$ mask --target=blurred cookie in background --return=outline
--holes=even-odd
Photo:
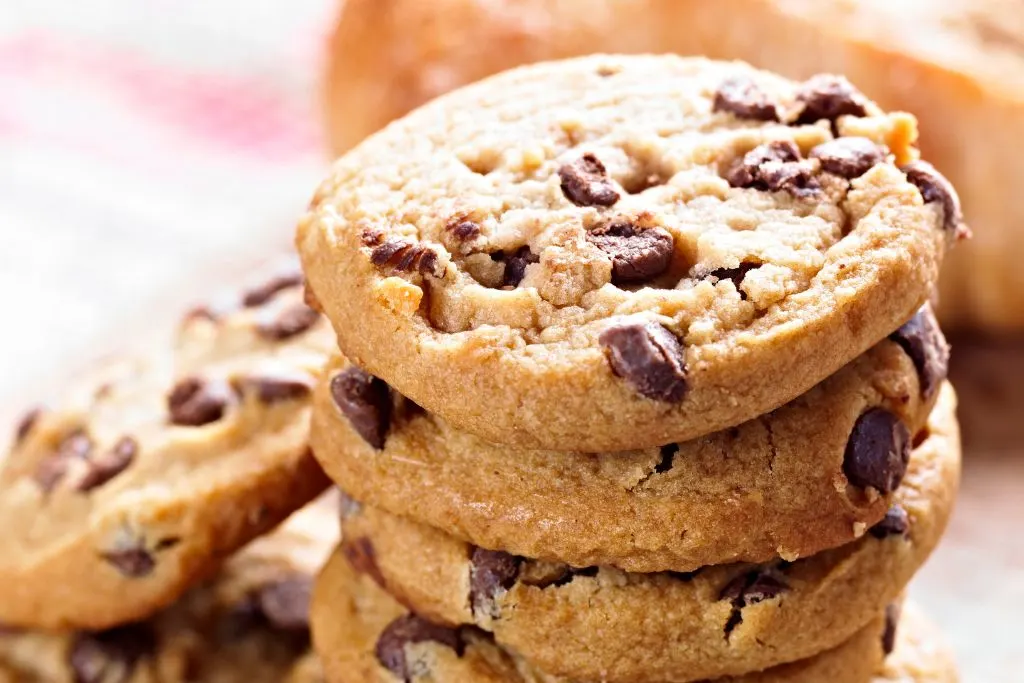
[[[1024,411],[1024,343],[1020,340],[1005,340],[962,335],[952,339],[953,351],[951,355],[951,378],[957,387],[960,397],[959,412],[967,454],[983,451],[993,454],[1024,451],[1024,420],[1020,419]]]

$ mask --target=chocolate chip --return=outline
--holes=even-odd
[[[943,229],[956,234],[958,237],[968,232],[963,224],[963,217],[959,197],[953,185],[933,166],[927,162],[919,160],[906,165],[901,169],[906,173],[908,181],[916,186],[922,194],[923,201],[927,203],[939,202],[943,209]]]
[[[522,560],[505,552],[486,550],[482,548],[474,548],[471,559],[470,584],[470,601],[473,614],[485,614],[496,619],[499,615],[495,601],[498,596],[512,588],[519,574]]]
[[[884,539],[891,536],[897,535],[904,536],[909,529],[909,517],[906,511],[899,505],[895,503],[886,513],[883,519],[870,529],[870,533],[877,539]]]
[[[894,603],[887,606],[885,610],[885,625],[882,637],[882,643],[883,651],[886,656],[891,655],[895,648],[898,626],[900,620],[902,609],[901,604]]]
[[[809,154],[810,158],[819,160],[824,171],[849,179],[858,178],[876,165],[884,161],[886,154],[885,149],[865,137],[841,137],[821,144],[813,148]]]
[[[404,238],[395,238],[386,241],[375,247],[371,253],[371,262],[378,267],[388,267],[397,272],[417,272],[424,276],[429,275],[440,279],[444,274],[444,269],[440,263],[438,255],[434,248]]]
[[[502,253],[496,254],[499,260],[505,260],[506,264],[502,283],[504,287],[514,288],[518,286],[525,276],[527,266],[538,262],[539,258],[530,250],[529,246],[522,246],[514,252],[511,256],[507,257]]]
[[[302,399],[307,397],[312,392],[313,382],[309,376],[301,373],[281,373],[276,375],[268,374],[247,377],[237,380],[237,388],[243,392],[253,392],[259,401],[264,404],[271,404]]]
[[[406,647],[411,644],[427,642],[434,642],[454,650],[460,657],[463,653],[464,643],[458,630],[434,624],[415,615],[410,614],[399,618],[389,624],[380,635],[375,647],[375,655],[380,664],[406,683],[411,681],[412,673],[406,654]]]
[[[865,116],[867,101],[863,94],[844,77],[830,74],[819,74],[808,79],[797,92],[796,100],[804,106],[795,122],[797,124],[811,124],[823,119],[833,122],[843,115]]]
[[[280,341],[288,339],[303,333],[310,329],[319,319],[319,313],[304,303],[297,303],[281,311],[269,319],[260,321],[255,328],[260,337],[273,341]]]
[[[670,233],[658,226],[644,229],[624,221],[616,221],[591,231],[586,238],[612,259],[612,282],[616,284],[647,281],[668,269],[674,250],[674,238]]]
[[[871,487],[883,493],[890,493],[899,486],[906,471],[910,453],[910,433],[906,425],[894,414],[882,408],[875,407],[860,416],[855,424],[847,444],[844,457],[843,470],[850,483],[861,488]]]
[[[141,578],[150,575],[156,566],[156,559],[149,550],[139,545],[139,546],[120,549],[101,554],[102,559],[109,563],[122,575],[131,578]]]
[[[386,588],[386,581],[376,560],[375,550],[371,541],[365,537],[350,539],[346,537],[342,540],[341,550],[353,569],[368,576],[382,588]]]
[[[120,627],[96,634],[81,633],[74,638],[69,651],[69,665],[73,673],[75,683],[126,683],[131,680],[136,667],[141,659],[152,656],[156,652],[157,639],[150,627],[141,624]]]
[[[371,247],[383,244],[385,237],[384,233],[380,230],[375,228],[365,228],[361,234],[361,240],[364,245],[368,247]]]
[[[732,604],[733,610],[725,626],[725,634],[727,638],[736,627],[742,623],[742,609],[748,606],[772,599],[786,591],[789,587],[783,578],[770,568],[759,568],[736,577],[724,587],[719,596],[719,600],[729,600]]]
[[[608,357],[612,371],[632,385],[642,396],[664,402],[680,402],[684,397],[688,388],[686,379],[685,352],[678,338],[664,326],[653,322],[620,324],[607,328],[599,337],[599,342]]]
[[[792,141],[773,141],[758,146],[749,152],[731,169],[726,178],[732,187],[749,188],[771,191],[786,191],[798,198],[804,198],[816,195],[820,190],[820,184],[814,175],[815,169],[814,163],[801,159],[799,148]]]
[[[713,104],[713,112],[728,112],[734,114],[739,118],[763,121],[779,121],[778,107],[751,77],[738,76],[725,80],[716,92]]]
[[[671,470],[673,466],[675,457],[679,450],[678,444],[670,444],[660,448],[660,458],[658,463],[655,467],[655,473],[665,473]]]
[[[86,462],[93,451],[93,442],[85,432],[78,430],[67,434],[58,445],[56,451],[39,462],[34,473],[34,479],[44,493],[50,493],[65,477],[72,462],[77,461]]]
[[[34,427],[45,411],[40,407],[36,407],[26,412],[19,421],[15,430],[15,445],[19,444],[27,438]]]
[[[789,588],[788,584],[770,568],[760,568],[738,576],[734,579],[722,590],[719,599],[739,602],[741,607],[758,603],[778,596]]]
[[[701,572],[703,569],[699,568],[688,572],[669,571],[663,572],[668,576],[676,580],[686,583],[693,581]]]
[[[481,227],[477,222],[467,219],[463,219],[450,223],[447,227],[448,231],[456,238],[461,241],[471,241],[477,238],[481,233]]]
[[[107,452],[100,457],[92,458],[88,464],[88,469],[77,485],[77,490],[81,492],[88,492],[105,484],[128,468],[138,453],[138,443],[132,437],[123,437]]]
[[[718,281],[729,280],[733,283],[742,300],[746,300],[748,295],[740,288],[747,274],[752,270],[759,268],[763,264],[752,262],[744,262],[735,268],[721,268],[709,271],[698,268],[693,269],[693,276],[699,279],[706,279],[713,278]]]
[[[621,196],[612,183],[602,162],[593,153],[586,153],[577,160],[562,166],[558,172],[563,193],[569,201],[578,206],[599,206],[606,207],[614,205]]]
[[[276,295],[286,289],[301,286],[304,282],[304,278],[300,269],[292,272],[279,273],[268,280],[260,286],[248,290],[242,294],[242,304],[246,307],[256,307],[261,306],[269,301]]]
[[[392,404],[388,384],[356,367],[351,366],[331,379],[330,388],[333,400],[340,410],[348,419],[355,431],[369,444],[377,450],[383,448],[390,424]]]
[[[917,312],[914,317],[891,335],[890,339],[900,345],[911,359],[914,364],[919,376],[922,392],[925,398],[929,399],[933,397],[947,376],[950,353],[949,347],[930,306],[926,305]]]
[[[227,408],[234,400],[234,394],[226,383],[218,381],[207,381],[197,377],[190,377],[179,381],[168,395],[168,407],[171,423],[180,426],[200,427],[218,421],[223,417]]]
[[[312,578],[304,576],[297,576],[267,584],[259,592],[260,609],[269,622],[276,628],[284,630],[306,630],[309,626],[309,613],[313,584]]]

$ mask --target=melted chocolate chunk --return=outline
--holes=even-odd
[[[568,200],[578,206],[595,206],[608,207],[614,205],[621,197],[611,181],[603,164],[593,153],[587,153],[575,161],[564,165],[558,171],[563,193]]]
[[[157,646],[156,636],[148,626],[141,624],[120,627],[100,633],[82,633],[76,636],[70,647],[68,663],[73,673],[75,683],[127,683],[131,678],[139,661],[154,654]]]
[[[813,162],[802,160],[799,148],[791,141],[774,141],[760,145],[749,152],[733,167],[726,177],[731,186],[741,188],[750,188],[773,192],[785,191],[798,198],[805,198],[817,195],[821,188],[820,184],[815,176],[815,166]]]
[[[425,276],[429,275],[438,278],[444,276],[444,269],[434,248],[403,238],[390,239],[375,247],[371,253],[371,262],[380,268],[388,267],[397,272],[409,273],[416,272]]]
[[[947,376],[950,353],[949,347],[930,306],[926,305],[917,312],[914,317],[890,336],[891,340],[899,344],[911,359],[917,371],[923,395],[927,400],[933,397]]]
[[[242,304],[246,307],[256,307],[261,306],[271,300],[275,295],[289,288],[300,286],[305,282],[301,270],[296,270],[277,274],[261,285],[243,292],[242,297]]]
[[[26,412],[19,421],[15,430],[15,445],[22,443],[29,435],[38,421],[43,416],[44,410],[40,407],[36,407]]]
[[[138,453],[138,444],[132,437],[123,437],[106,453],[101,456],[90,460],[88,469],[76,487],[79,492],[89,492],[107,483],[129,467]]]
[[[763,264],[760,263],[744,262],[735,268],[721,268],[705,272],[698,270],[694,270],[694,276],[700,279],[714,278],[719,281],[726,280],[730,280],[734,285],[742,300],[746,300],[747,296],[741,287],[746,276],[749,272],[758,268]]]
[[[406,647],[411,644],[427,642],[434,642],[454,650],[460,657],[463,653],[464,643],[458,630],[434,624],[410,613],[390,623],[380,635],[375,647],[375,654],[378,662],[401,680],[410,683],[412,674],[407,658]]]
[[[670,265],[674,251],[674,237],[667,231],[658,227],[640,228],[633,224],[625,221],[616,221],[591,231],[586,238],[612,259],[612,282],[616,284],[645,282],[666,271]]]
[[[885,625],[882,637],[882,643],[883,651],[886,656],[890,655],[895,649],[897,633],[902,610],[901,605],[894,603],[887,606],[885,612]]]
[[[470,587],[470,603],[474,614],[485,614],[497,619],[499,613],[495,600],[501,594],[513,587],[519,574],[522,560],[505,552],[474,548],[471,560]]]
[[[779,115],[778,104],[770,99],[768,95],[762,90],[752,78],[744,76],[738,76],[726,80],[720,86],[715,95],[713,106],[714,112],[730,112],[739,118],[762,121],[779,121]]]
[[[901,169],[906,173],[908,181],[915,185],[919,190],[925,203],[939,203],[943,210],[943,226],[945,230],[954,234],[958,237],[966,236],[969,232],[963,222],[963,216],[959,197],[953,185],[933,166],[927,162],[918,160],[906,165]]]
[[[140,578],[150,575],[156,566],[156,560],[153,553],[141,545],[134,547],[124,548],[108,552],[101,555],[102,558],[124,576],[130,578]]]
[[[344,538],[341,547],[342,551],[352,568],[358,572],[367,575],[382,588],[386,588],[386,581],[376,560],[375,550],[371,540],[365,536],[352,539]]]
[[[462,219],[449,224],[447,227],[448,231],[457,239],[464,242],[472,241],[481,235],[481,227],[477,222],[467,219]]]
[[[633,386],[639,394],[654,400],[677,403],[684,399],[688,387],[686,379],[685,352],[680,340],[665,327],[653,322],[632,322],[619,324],[608,328],[599,336],[599,342],[608,357],[612,371]]]
[[[655,467],[655,472],[660,474],[669,472],[672,468],[674,464],[675,457],[678,453],[679,449],[679,444],[669,444],[660,448],[660,458],[658,463]]]
[[[305,576],[297,576],[267,584],[259,592],[260,611],[274,627],[284,630],[307,630],[309,626],[309,614],[313,583],[312,578]]]
[[[58,446],[56,451],[39,462],[34,474],[34,479],[44,493],[49,493],[65,478],[72,463],[76,461],[87,463],[94,447],[92,440],[85,432],[78,430],[65,436]]]
[[[886,150],[869,139],[861,137],[840,137],[817,146],[810,151],[809,158],[818,159],[824,171],[852,180],[861,176],[873,167],[885,160]]]
[[[776,571],[770,568],[758,568],[737,577],[727,584],[719,596],[719,600],[727,600],[732,603],[733,611],[725,626],[725,634],[727,638],[736,627],[742,623],[742,611],[745,607],[775,598],[790,588],[782,577],[778,575]]]
[[[307,331],[315,325],[319,319],[319,313],[304,303],[297,303],[278,312],[271,318],[263,320],[257,323],[256,332],[265,339],[272,341],[282,341],[299,335]]]
[[[844,456],[843,471],[851,484],[860,488],[874,488],[882,493],[890,493],[898,487],[905,475],[910,453],[910,433],[906,425],[894,414],[882,408],[875,407],[869,410],[859,417],[849,438]]]
[[[235,395],[226,383],[218,381],[207,381],[197,377],[191,377],[179,381],[169,394],[167,401],[171,424],[181,426],[198,427],[208,425],[221,419],[229,406],[235,401]]]
[[[349,421],[356,432],[375,449],[383,448],[391,420],[391,412],[392,406],[389,387],[385,382],[368,374],[359,368],[351,366],[331,379],[330,388],[334,402]]]
[[[796,121],[795,124],[812,124],[823,119],[834,122],[841,116],[847,115],[858,116],[866,116],[868,99],[844,77],[830,74],[819,74],[808,79],[797,92],[796,100],[804,106]]]
[[[896,504],[891,507],[887,512],[884,518],[870,529],[870,533],[877,539],[884,539],[894,535],[905,536],[909,530],[909,517],[907,513],[900,505]]]
[[[504,287],[513,288],[517,287],[521,283],[525,276],[527,266],[538,262],[539,258],[530,250],[529,246],[522,246],[514,252],[511,256],[506,257],[502,253],[499,258],[505,260],[506,264],[502,283]]]
[[[257,376],[245,377],[237,382],[239,390],[243,392],[252,391],[262,404],[272,404],[303,399],[309,396],[313,388],[312,379],[307,375],[300,373],[282,373],[277,375],[265,374]]]

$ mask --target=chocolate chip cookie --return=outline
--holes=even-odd
[[[962,231],[955,192],[940,174],[916,157],[912,116],[884,113],[845,79],[823,75],[798,84],[740,64],[671,57],[598,56],[520,68],[442,97],[369,139],[339,161],[298,228],[297,242],[312,292],[335,327],[341,349],[353,361],[453,426],[494,442],[536,448],[593,452],[655,446],[709,434],[772,410],[811,388],[902,325],[930,296],[945,249]]]
[[[883,644],[890,652],[880,673],[875,676],[872,683],[958,683],[960,679],[955,661],[940,632],[913,602],[905,602],[900,609],[900,616],[894,627],[887,628]]]
[[[741,561],[760,562],[780,557],[791,560],[851,542],[884,517],[904,472],[913,436],[921,431],[945,374],[948,348],[927,308],[901,330],[817,386],[780,409],[734,428],[676,445],[606,454],[528,450],[491,444],[447,425],[341,358],[333,359],[315,393],[312,444],[325,470],[357,499],[425,523],[476,545],[505,549],[518,555],[566,562],[575,566],[612,565],[631,572],[690,571],[706,565]]]
[[[377,585],[369,576],[354,573],[343,553],[335,553],[317,582],[312,609],[313,638],[330,683],[380,683],[442,681],[453,683],[569,683],[563,678],[541,671],[514,652],[495,643],[487,633],[474,628],[454,628],[429,621],[411,613]],[[869,683],[873,674],[883,666],[886,633],[892,628],[892,621],[878,614],[870,622],[837,647],[804,660],[762,671],[718,679],[719,683]],[[897,644],[901,649],[906,638],[902,635]],[[565,641],[561,637],[553,647]],[[899,649],[893,655],[904,656]]]
[[[885,517],[854,543],[799,560],[713,566],[686,573],[631,574],[606,567],[578,567],[474,547],[434,529],[367,506],[349,505],[344,516],[342,550],[354,567],[375,580],[417,614],[441,624],[472,626],[493,634],[497,643],[518,653],[542,671],[572,679],[630,683],[685,682],[747,673],[799,660],[839,645],[897,597],[936,545],[946,525],[959,479],[959,442],[951,389],[946,387],[943,400],[912,456],[906,477]]]
[[[61,409],[29,412],[16,430],[15,440],[0,472],[0,587],[0,624],[51,629],[103,629],[146,618],[169,605],[237,548],[267,531],[320,493],[329,483],[308,450],[308,426],[312,388],[334,339],[327,324],[302,301],[301,276],[294,270],[246,291],[229,307],[213,306],[192,312],[184,322],[173,352],[154,352],[145,362],[126,362],[70,391]]]
[[[0,635],[0,668],[10,671],[14,681],[48,683],[266,683],[279,683],[293,676],[292,683],[310,683],[318,661],[310,654],[308,620],[313,578],[337,541],[336,496],[328,496],[296,514],[271,535],[258,539],[227,561],[216,577],[188,591],[179,602],[151,619],[98,632],[49,633],[9,630]]]

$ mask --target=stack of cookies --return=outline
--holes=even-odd
[[[928,306],[946,249],[966,234],[954,188],[912,147],[918,133],[912,115],[884,112],[843,78],[823,75],[798,84],[741,64],[677,58],[596,56],[514,70],[438,99],[372,137],[339,161],[299,226],[297,243],[307,278],[307,301],[331,320],[339,347],[313,396],[312,450],[330,477],[347,493],[342,512],[343,540],[319,578],[312,602],[312,635],[329,683],[464,682],[616,683],[954,681],[956,672],[913,607],[900,617],[906,585],[938,543],[950,513],[960,474],[954,392],[945,381],[948,348]]]
[[[59,406],[29,411],[21,422],[0,473],[0,683],[316,683],[319,664],[309,647],[308,610],[313,578],[338,541],[337,500],[318,497],[329,483],[308,449],[308,429],[312,392],[334,340],[328,325],[303,303],[302,275],[294,263],[263,278],[237,295],[188,314],[174,342],[134,360],[116,360],[78,381],[69,381]]]

